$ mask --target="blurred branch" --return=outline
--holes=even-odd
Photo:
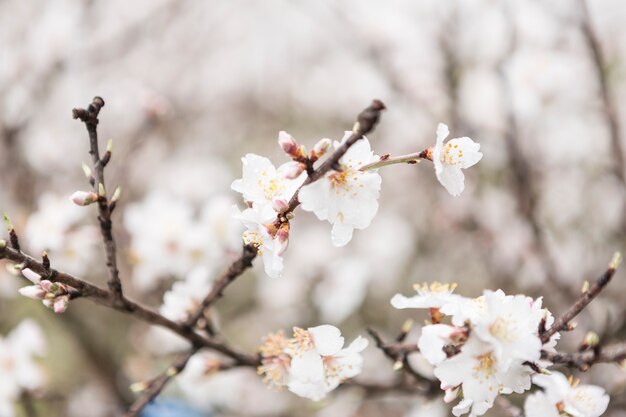
[[[283,212],[278,215],[277,222],[282,223],[282,218],[287,218],[299,206],[298,193],[301,188],[323,177],[327,172],[338,169],[338,162],[351,146],[367,134],[373,131],[379,120],[382,112],[386,108],[380,100],[373,100],[371,104],[358,115],[351,136],[328,158],[316,169],[312,172],[294,194],[289,203],[289,207]],[[192,329],[204,314],[206,310],[222,295],[225,288],[229,285],[248,268],[252,266],[252,261],[257,257],[257,250],[248,245],[244,245],[242,253],[216,281],[211,290],[205,297],[197,311],[184,323],[187,328]]]
[[[617,252],[613,258],[607,269],[596,281],[590,288],[582,293],[577,301],[561,316],[554,322],[555,323],[540,336],[543,343],[546,343],[556,332],[568,329],[571,320],[575,317],[603,290],[613,277],[617,268],[621,261],[621,255]]]
[[[143,408],[149,404],[153,399],[157,397],[169,382],[173,378],[181,372],[182,372],[190,359],[196,353],[197,349],[192,349],[192,350],[182,355],[173,362],[162,374],[150,381],[145,383],[144,394],[137,399],[129,408],[124,417],[137,417]]]
[[[523,417],[523,413],[520,408],[512,404],[508,398],[504,396],[500,395],[500,396],[496,397],[495,401],[505,413],[509,417]]]
[[[620,342],[582,352],[570,353],[548,352],[542,350],[542,358],[550,361],[556,364],[560,364],[585,371],[588,370],[591,365],[599,363],[619,363],[626,360],[626,342]]]
[[[92,158],[92,162],[94,177],[93,187],[94,191],[99,197],[97,202],[98,206],[98,218],[101,233],[105,248],[107,266],[109,271],[109,275],[108,286],[113,294],[116,301],[121,302],[124,300],[121,280],[119,274],[119,270],[117,265],[116,248],[116,244],[112,232],[112,221],[111,216],[116,201],[109,202],[107,198],[106,193],[104,174],[104,169],[111,157],[111,151],[109,148],[101,159],[100,155],[98,141],[97,126],[99,122],[98,116],[100,111],[105,104],[104,100],[100,97],[96,96],[90,105],[85,109],[79,108],[72,111],[74,119],[80,119],[85,125],[88,132],[90,144],[90,148],[89,152]]]
[[[626,185],[626,163],[624,159],[624,152],[623,145],[621,141],[621,131],[616,106],[611,96],[607,71],[607,67],[600,43],[593,29],[586,0],[580,0],[582,15],[581,26],[581,30],[590,52],[597,80],[599,84],[601,97],[603,105],[603,112],[609,127],[612,150],[612,155],[614,159],[614,173],[623,185]]]

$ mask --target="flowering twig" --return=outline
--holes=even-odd
[[[188,340],[195,346],[208,348],[232,358],[236,363],[252,366],[258,366],[259,361],[257,356],[241,352],[222,342],[211,340],[193,331],[183,324],[170,320],[158,313],[137,303],[123,295],[119,300],[112,292],[64,272],[58,271],[52,268],[47,270],[42,263],[28,255],[2,244],[0,239],[0,258],[4,258],[31,270],[40,275],[44,279],[54,282],[59,282],[70,286],[78,291],[78,296],[92,299],[100,304],[120,312],[131,315],[147,323],[160,326],[168,329]]]
[[[592,365],[598,363],[619,363],[626,360],[626,342],[612,344],[604,347],[600,346],[596,349],[588,350],[583,352],[569,353],[550,352],[542,351],[542,358],[550,361],[556,364],[561,364],[570,367],[576,368],[585,371]]]
[[[365,135],[373,131],[385,106],[380,100],[373,100],[371,104],[358,115],[357,120],[353,128],[352,135],[327,159],[316,169],[312,171],[304,182],[296,191],[292,197],[287,208],[278,215],[277,223],[282,223],[282,219],[289,216],[299,204],[298,193],[301,188],[321,178],[329,171],[337,168],[337,164],[350,147]],[[244,245],[242,253],[216,281],[211,290],[205,297],[196,312],[189,318],[185,324],[188,328],[193,328],[198,321],[217,298],[221,296],[226,287],[230,284],[248,268],[252,265],[252,261],[256,258],[258,252],[249,245]]]
[[[602,291],[610,281],[619,265],[621,262],[621,255],[617,252],[613,258],[607,269],[596,281],[591,287],[582,293],[577,301],[561,316],[554,322],[555,323],[540,336],[543,343],[547,342],[554,333],[561,331],[566,330],[571,320],[575,317]]]
[[[104,100],[100,97],[95,97],[90,105],[85,109],[79,108],[72,111],[74,119],[80,119],[85,125],[88,132],[90,144],[90,148],[89,152],[92,158],[93,172],[93,176],[94,180],[92,185],[98,196],[97,200],[98,208],[98,219],[105,248],[107,266],[109,271],[108,286],[118,303],[124,301],[122,286],[117,265],[116,248],[116,244],[112,232],[112,222],[111,215],[115,205],[115,198],[110,203],[107,198],[106,193],[104,174],[104,168],[110,160],[111,154],[111,150],[108,146],[107,152],[101,157],[99,152],[97,126],[99,122],[98,116],[100,111],[105,104]]]

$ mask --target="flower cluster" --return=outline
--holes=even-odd
[[[528,396],[525,403],[525,416],[530,417],[557,417],[563,414],[578,417],[600,417],[608,407],[609,397],[601,387],[590,385],[579,385],[580,381],[569,378],[558,372],[554,372],[549,375],[537,375],[532,378],[533,382],[544,389]]]
[[[286,386],[292,392],[300,396],[317,401],[323,398],[345,380],[359,374],[362,369],[363,359],[360,353],[367,347],[368,341],[360,336],[355,339],[349,346],[344,348],[344,339],[341,335],[340,330],[330,325],[322,325],[306,329],[294,328],[293,338],[287,339],[283,331],[268,335],[259,350],[262,358],[262,364],[258,369],[258,373],[264,375],[264,381],[276,389],[281,389]]]
[[[485,291],[481,297],[472,299],[453,294],[454,285],[433,284],[416,287],[418,294],[410,298],[398,294],[391,301],[395,308],[425,308],[430,310],[432,323],[424,327],[417,345],[427,361],[434,366],[434,373],[441,383],[441,387],[446,393],[445,399],[449,402],[462,395],[462,399],[452,410],[456,416],[469,412],[471,417],[482,415],[493,406],[497,394],[522,393],[530,388],[533,369],[537,369],[543,346],[538,333],[541,321],[545,322],[547,329],[552,323],[553,319],[550,313],[542,308],[542,299],[534,300],[523,295],[507,296],[501,291]],[[552,348],[559,337],[556,333],[546,345]],[[447,315],[450,319],[450,324],[441,323]]]
[[[32,321],[26,319],[6,337],[0,336],[0,389],[0,416],[7,417],[14,417],[16,414],[12,404],[17,400],[23,392],[39,389],[43,386],[45,376],[34,361],[35,356],[42,356],[46,349],[46,342],[40,327]]]
[[[69,304],[71,292],[74,290],[73,288],[61,283],[52,282],[48,280],[42,280],[40,275],[25,267],[22,271],[23,276],[32,282],[34,285],[23,287],[19,289],[19,293],[24,296],[32,299],[41,300],[44,306],[54,310],[55,313],[60,314],[66,311]]]

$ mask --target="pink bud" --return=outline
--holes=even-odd
[[[294,138],[290,135],[284,131],[280,131],[279,134],[278,142],[281,147],[286,154],[292,156],[296,155],[298,149],[298,145]]]
[[[30,269],[26,268],[22,270],[22,272],[23,276],[35,284],[39,283],[41,279],[41,276]]]
[[[444,402],[449,403],[453,401],[457,398],[458,392],[458,388],[447,388],[449,389],[445,389]]]
[[[42,280],[39,285],[40,285],[42,289],[48,293],[52,293],[56,292],[57,289],[58,291],[58,285],[54,285],[51,281],[47,280]]]
[[[279,228],[276,234],[275,238],[278,246],[277,251],[277,255],[282,255],[286,250],[288,246],[289,240],[289,234],[290,228],[289,223],[283,223]]]
[[[283,212],[289,208],[289,204],[287,200],[280,198],[274,198],[272,201],[272,206],[275,211],[279,213]]]
[[[71,200],[77,205],[82,206],[86,206],[92,204],[98,200],[98,195],[93,192],[77,191],[71,195]]]
[[[39,300],[43,299],[46,293],[39,285],[33,285],[29,286],[18,289],[18,291],[21,295],[26,297],[29,298]]]
[[[56,298],[53,305],[54,312],[57,314],[61,314],[61,313],[65,312],[69,304],[69,296],[65,295],[67,296],[61,296]]]
[[[325,138],[323,138],[315,144],[313,149],[312,156],[319,158],[323,156],[329,150],[332,143],[331,139]]]
[[[282,168],[282,173],[285,179],[294,179],[300,176],[300,174],[304,171],[305,167],[303,164],[293,161],[295,162],[291,162],[284,165],[284,168]]]

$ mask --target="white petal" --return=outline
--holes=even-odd
[[[443,164],[440,171],[436,172],[437,178],[450,194],[454,196],[459,196],[464,189],[464,175],[460,167],[452,165]]]
[[[333,355],[340,351],[344,344],[344,340],[339,329],[330,325],[323,325],[311,328],[308,328],[313,340],[316,350],[320,355],[325,356]]]
[[[41,276],[30,269],[26,268],[22,270],[22,275],[28,279],[35,284],[39,283],[41,279]]]
[[[418,341],[418,346],[422,354],[432,365],[436,365],[444,361],[447,357],[446,353],[443,351],[443,347],[450,342],[449,336],[458,329],[455,327],[443,324],[436,324],[423,327],[422,329],[422,333]]]
[[[473,401],[469,399],[463,399],[462,401],[458,403],[454,408],[453,406],[452,413],[457,417],[463,414],[467,413],[472,405]]]
[[[559,417],[559,413],[555,404],[551,402],[543,392],[536,392],[536,393],[529,395],[526,399],[524,406],[524,411],[525,417]]]
[[[477,163],[482,159],[483,155],[479,150],[481,145],[477,143],[470,138],[466,137],[456,138],[449,141],[448,143],[453,146],[458,144],[458,149],[463,151],[463,157],[461,160],[461,165],[463,169],[469,168]]]
[[[331,240],[334,246],[337,247],[345,246],[352,239],[354,228],[351,224],[344,224],[340,222],[334,222],[331,233]]]
[[[301,204],[301,208],[306,211],[314,213],[319,220],[327,220],[328,218],[330,183],[325,177],[301,188],[298,194],[298,198]]]

